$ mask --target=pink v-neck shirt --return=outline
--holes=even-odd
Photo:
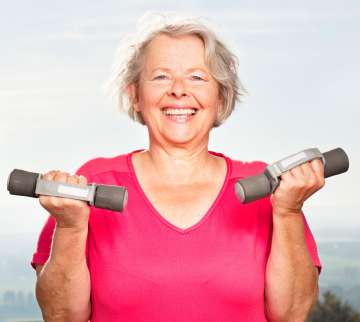
[[[234,186],[236,179],[262,173],[267,164],[261,161],[245,162],[233,160],[223,154],[211,151],[212,154],[225,158],[227,165],[227,173],[220,191],[208,210],[197,223],[186,229],[182,229],[169,222],[158,212],[144,193],[135,174],[131,159],[132,154],[139,150],[111,158],[96,158],[84,164],[76,173],[87,177],[90,182],[125,186],[128,190],[128,204],[122,213],[91,207],[88,236],[86,248],[86,256],[91,278],[91,322],[113,322],[117,321],[134,322],[258,322],[267,321],[264,311],[264,288],[266,264],[271,247],[272,223],[272,208],[269,196],[247,204],[241,204],[235,195]],[[49,256],[55,223],[54,218],[50,215],[40,234],[36,251],[33,256],[32,266],[45,263]],[[314,239],[303,214],[304,234],[309,253],[315,266],[322,270]]]

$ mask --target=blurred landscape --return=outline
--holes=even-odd
[[[0,322],[31,321],[41,321],[41,314],[34,297],[35,272],[30,265],[31,257],[36,244],[36,236],[32,235],[17,234],[7,235],[2,234],[0,240]],[[321,261],[323,266],[320,278],[320,290],[321,294],[329,290],[340,299],[350,305],[355,311],[360,311],[360,226],[359,228],[339,229],[328,229],[313,231],[316,240]]]

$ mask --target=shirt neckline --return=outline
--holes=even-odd
[[[135,182],[135,185],[142,198],[150,209],[152,214],[156,217],[164,224],[169,228],[181,234],[185,234],[198,228],[209,218],[220,201],[228,184],[231,173],[231,161],[228,157],[221,153],[212,151],[207,151],[214,155],[219,156],[224,158],[226,162],[226,174],[221,187],[215,199],[209,208],[199,221],[191,226],[184,229],[177,226],[169,221],[164,217],[160,213],[154,206],[143,190],[137,177],[132,161],[132,156],[134,153],[143,151],[146,149],[137,149],[127,154],[127,161],[128,167],[133,178]]]

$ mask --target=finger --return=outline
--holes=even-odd
[[[87,185],[87,178],[81,175],[79,177],[79,184],[83,185]]]
[[[311,161],[311,166],[315,174],[320,175],[320,177],[324,177],[324,165],[321,159],[315,159]]]
[[[67,182],[67,178],[71,175],[69,173],[63,172],[60,172],[56,173],[53,179],[54,181],[66,183]]]
[[[69,175],[67,179],[67,182],[71,184],[79,184],[79,180],[78,176],[74,175]]]
[[[308,175],[306,169],[303,168],[302,165],[300,165],[293,168],[288,171],[293,175],[294,180],[298,183],[300,183],[305,184],[308,179]]]
[[[317,179],[313,171],[308,162],[306,162],[290,170],[294,177],[294,182],[292,183],[296,186],[301,187],[306,190],[306,187],[312,187],[317,185]]]
[[[317,189],[319,185],[319,180],[314,170],[311,165],[311,162],[308,161],[304,167],[307,174],[307,181],[308,185]]]
[[[323,184],[318,176],[314,170],[312,166],[312,161],[313,161],[316,159],[309,161],[304,164],[302,164],[302,168],[306,174],[306,185],[309,189],[309,196],[311,195],[319,189]]]
[[[56,174],[61,171],[57,170],[52,170],[48,172],[42,175],[41,174],[41,179],[48,180],[53,180],[53,179],[55,175]]]
[[[303,172],[305,177],[309,180],[313,180],[317,178],[316,177],[312,167],[311,166],[310,162],[309,161],[301,165],[301,168]]]
[[[324,165],[321,159],[315,159],[311,161],[311,166],[315,175],[320,186],[322,186],[325,184],[324,171]]]
[[[299,166],[298,168],[302,171],[303,178],[308,182],[313,182],[317,180],[317,177],[315,172],[311,165],[311,163],[312,162],[308,161]],[[300,176],[300,172],[298,172],[299,174]]]
[[[294,176],[290,170],[288,170],[282,174],[280,178],[281,178],[281,179],[284,183],[287,182],[292,182],[290,181],[294,180]]]
[[[293,168],[288,170],[286,173],[292,174],[292,178],[298,181],[302,181],[304,184],[310,182],[314,182],[318,179],[317,178],[311,166],[309,161],[304,163],[303,163]],[[291,179],[290,174],[287,178]]]

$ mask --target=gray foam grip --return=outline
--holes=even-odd
[[[15,169],[10,173],[7,184],[7,188],[10,194],[23,196],[34,197],[39,197],[35,193],[37,181],[39,174],[18,169]]]
[[[325,178],[342,173],[347,171],[349,167],[349,160],[347,155],[344,150],[340,148],[337,148],[324,153],[323,154],[323,155],[325,159],[324,176]]]
[[[117,186],[101,185],[97,185],[94,200],[94,206],[100,208],[116,211],[122,211],[126,205],[127,201],[127,189],[123,187]]]
[[[261,198],[267,195],[271,192],[271,187],[269,179],[264,173],[257,175],[246,178],[239,180],[235,183],[235,191],[237,196],[242,203],[247,203]]]

